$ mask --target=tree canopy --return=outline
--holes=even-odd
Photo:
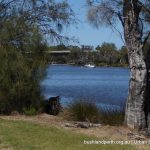
[[[106,1],[100,0],[87,0],[88,8],[87,18],[91,24],[98,28],[101,26],[108,26],[112,28],[114,30],[118,32],[119,32],[120,35],[124,40],[123,33],[117,28],[119,21],[124,29],[125,17],[125,15],[130,5],[130,0],[104,0]],[[139,14],[139,18],[137,21],[138,26],[139,24],[139,28],[141,35],[143,43],[144,44],[145,44],[150,35],[150,26],[148,25],[150,22],[150,0],[134,0],[133,3],[134,6],[133,7],[137,7],[138,4],[140,11],[139,9],[140,16]],[[124,2],[125,3],[126,1],[127,5],[125,6]],[[136,6],[135,3],[138,3]],[[137,8],[133,8],[135,9]]]

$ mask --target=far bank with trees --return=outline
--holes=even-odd
[[[63,44],[55,46],[49,46],[48,51],[48,55],[47,55],[49,62],[50,63],[69,64],[80,65],[84,65],[90,63],[91,63],[97,66],[102,66],[127,67],[128,65],[128,55],[127,48],[124,46],[123,46],[119,49],[117,49],[116,45],[113,43],[109,43],[105,42],[100,45],[98,45],[94,50],[94,47],[92,46],[85,45],[79,46],[75,46],[71,45],[67,46]]]

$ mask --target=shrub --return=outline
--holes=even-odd
[[[23,111],[25,115],[29,116],[36,115],[37,114],[37,110],[33,107],[28,107],[30,108],[23,108]]]
[[[28,107],[33,106],[37,109],[41,107],[41,102],[43,99],[40,84],[45,75],[45,69],[46,67],[45,62],[46,64],[45,56],[44,52],[40,52],[40,48],[41,49],[45,50],[47,48],[44,48],[44,43],[38,43],[38,38],[34,38],[35,44],[32,40],[32,39],[28,37],[31,40],[32,44],[31,43],[30,49],[24,45],[24,49],[25,49],[32,52],[33,53],[26,53],[21,52],[21,49],[17,49],[15,46],[11,45],[4,46],[0,46],[0,113],[3,114],[9,114],[13,111],[17,111],[22,114],[24,107]]]
[[[98,123],[99,121],[99,110],[97,106],[93,103],[88,101],[80,100],[82,101],[75,101],[68,106],[67,111],[67,116],[68,114],[67,118],[78,121],[88,121],[94,123]]]
[[[11,114],[11,107],[9,101],[7,100],[0,99],[0,114],[4,114],[9,115]]]

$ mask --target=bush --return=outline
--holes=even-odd
[[[36,115],[37,114],[37,110],[33,107],[28,107],[30,108],[23,108],[23,111],[25,115],[29,116]]]
[[[0,74],[0,79],[2,79],[0,83],[0,113],[5,114],[9,114],[13,111],[17,111],[21,113],[23,112],[23,108],[26,107],[34,106],[36,109],[40,108],[43,98],[41,94],[40,82],[42,78],[42,72],[39,71],[41,70],[37,70],[41,67],[36,66],[32,66],[32,68],[29,66],[33,63],[28,64],[28,57],[24,56],[22,55],[24,54],[19,54],[15,49],[11,49],[8,54],[6,58],[4,56],[4,59],[0,59],[0,70],[1,76]],[[0,49],[0,55],[4,53],[1,53],[8,50],[6,49]],[[1,68],[2,65],[4,67],[5,64],[5,68]]]
[[[99,110],[98,108],[94,103],[86,101],[80,100],[82,101],[75,101],[68,106],[67,111],[67,116],[68,114],[67,118],[78,121],[86,121],[94,123],[98,123],[99,121]]]
[[[4,100],[0,98],[0,114],[10,115],[11,113],[11,106],[8,100]]]
[[[3,114],[9,114],[14,111],[21,113],[23,112],[23,108],[27,108],[31,106],[34,106],[37,110],[41,107],[41,103],[43,99],[40,84],[45,75],[46,62],[45,57],[44,50],[46,50],[46,45],[41,40],[39,43],[39,37],[35,35],[38,34],[38,30],[37,32],[33,33],[34,37],[25,37],[32,43],[29,45],[22,45],[25,52],[21,52],[24,51],[19,47],[17,48],[13,45],[8,44],[12,42],[6,42],[6,43],[5,47],[0,45],[0,113]],[[32,53],[27,53],[30,52]]]

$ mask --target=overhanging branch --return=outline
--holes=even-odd
[[[123,27],[124,27],[124,22],[120,13],[118,11],[117,15],[119,19],[120,20]]]
[[[148,40],[150,36],[150,31],[149,31],[143,42],[143,47],[144,47]]]
[[[150,9],[145,6],[141,1],[138,1],[138,3],[144,10],[150,14]]]

